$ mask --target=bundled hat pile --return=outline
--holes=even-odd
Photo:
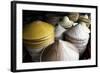
[[[83,15],[80,15],[79,20],[81,22],[82,22],[86,23],[87,27],[89,27],[91,23],[91,21],[88,16],[87,14]]]
[[[86,23],[90,24],[90,22],[88,18],[88,15],[82,15],[84,16],[80,16],[79,21],[80,19],[80,23],[75,26],[71,28],[67,31],[65,33],[65,39],[66,41],[70,41],[70,42],[74,44],[72,45],[75,45],[79,50],[80,54],[82,54],[85,50],[89,39],[89,35],[90,31],[86,25],[88,24]]]
[[[24,45],[27,49],[27,50],[32,57],[32,59],[34,62],[43,61],[66,61],[79,60],[81,55],[83,54],[86,49],[90,36],[90,34],[89,36],[90,31],[88,27],[89,27],[91,23],[90,24],[90,19],[89,19],[87,14],[85,15],[79,15],[79,13],[69,13],[69,15],[64,15],[61,21],[60,18],[60,17],[49,15],[47,15],[47,19],[45,23],[45,21],[36,20],[38,21],[33,21],[33,22],[29,24],[25,24],[23,27],[23,41]]]
[[[30,24],[25,25],[23,31],[23,36],[24,44],[27,46],[25,47],[34,48],[32,49],[36,48],[34,49],[44,48],[53,43],[54,41],[54,28],[51,24],[41,21],[35,21]]]
[[[88,42],[89,36],[89,35],[86,30],[85,30],[81,24],[79,24],[75,26],[70,29],[64,33],[65,35],[65,40],[70,42],[74,45],[79,49],[80,54],[82,54],[84,51]]]

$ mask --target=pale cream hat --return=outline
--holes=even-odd
[[[81,22],[85,22],[88,28],[90,26],[91,22],[91,21],[88,16],[87,14],[83,15],[80,15],[79,20],[80,24]]]
[[[41,61],[70,61],[79,60],[79,52],[76,47],[72,44],[68,42],[61,40],[57,40],[57,42],[56,40],[54,44],[53,42],[53,44],[49,46],[45,49],[44,50],[41,55]]]
[[[66,41],[69,41],[70,42],[78,48],[81,55],[83,53],[85,49],[88,42],[89,37],[89,33],[85,30],[81,24],[79,24],[71,28],[64,33],[65,37],[64,35]]]

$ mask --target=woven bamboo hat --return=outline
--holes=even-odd
[[[75,26],[68,30],[64,33],[65,40],[70,42],[74,44],[79,50],[79,51],[82,55],[82,51],[83,53],[85,49],[88,42],[89,36],[89,34],[86,29],[84,29],[83,25],[79,24]]]
[[[23,32],[23,37],[24,43],[27,47],[34,48],[43,48],[54,42],[54,30],[55,30],[53,26],[52,25],[42,21],[36,21],[32,22],[32,23],[25,26],[24,25]]]
[[[72,39],[73,40],[81,40],[79,41],[84,40],[86,40],[89,35],[88,34],[81,24],[77,24],[77,25],[71,28],[64,33],[66,38],[67,37],[68,37]]]
[[[75,60],[79,60],[79,52],[76,47],[72,44],[68,42],[61,40],[56,40],[55,43],[54,43],[46,48],[47,49],[44,49],[43,53],[41,55],[41,61],[68,61]]]
[[[88,28],[90,26],[91,22],[91,21],[88,16],[87,14],[83,15],[80,15],[79,20],[79,22],[85,22]]]

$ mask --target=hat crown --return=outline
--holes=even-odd
[[[88,38],[89,36],[89,35],[86,31],[81,24],[79,24],[75,26],[66,31],[66,34],[70,37],[77,40],[83,40]]]
[[[50,24],[42,21],[35,21],[30,24],[26,24],[28,25],[24,26],[23,31],[23,39],[30,40],[39,39],[49,35],[49,34],[53,34],[54,33],[54,29],[53,25]]]

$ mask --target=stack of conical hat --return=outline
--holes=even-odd
[[[35,49],[44,48],[53,43],[54,41],[54,30],[55,30],[53,26],[51,24],[41,21],[35,21],[30,24],[25,25],[23,29],[23,37],[24,43],[26,47]]]
[[[79,22],[85,22],[88,28],[90,26],[91,22],[91,21],[88,16],[87,14],[83,15],[80,15],[79,20]]]
[[[65,37],[65,40],[70,42],[76,46],[79,50],[79,51],[81,55],[84,51],[88,42],[89,36],[89,32],[88,34],[87,30],[85,30],[83,26],[80,24],[77,25],[71,28],[64,33]]]
[[[82,16],[80,16],[79,21],[82,26],[83,26],[84,30],[86,30],[89,34],[90,32],[90,31],[88,27],[90,26],[90,20],[87,14],[86,14]]]

